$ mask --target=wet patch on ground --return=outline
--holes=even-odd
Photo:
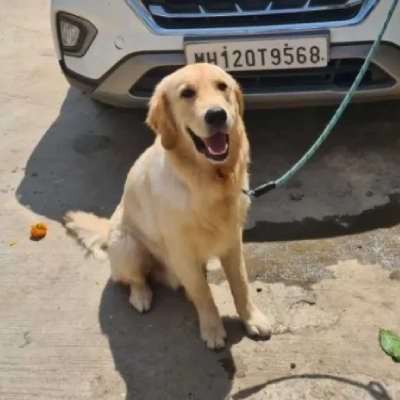
[[[350,224],[343,228],[343,233],[339,237],[338,233],[342,228],[332,222],[332,231],[326,230],[326,237],[330,232],[331,237],[320,239],[296,240],[295,235],[291,230],[290,224],[282,223],[285,227],[281,232],[286,232],[287,237],[292,234],[291,240],[280,242],[272,240],[261,243],[254,242],[246,243],[244,248],[246,264],[250,281],[259,281],[271,283],[283,283],[287,285],[296,285],[306,288],[324,279],[333,279],[333,274],[325,267],[344,260],[356,259],[362,264],[379,264],[385,269],[392,271],[392,279],[398,279],[400,268],[399,248],[400,238],[400,227],[395,221],[400,210],[398,196],[391,196],[391,200],[386,207],[382,207],[382,214],[371,210],[370,223],[376,225],[374,229],[360,232],[360,223]],[[221,283],[226,277],[220,268],[214,268],[207,273],[211,283]],[[305,232],[312,234],[312,230],[305,221],[292,223],[300,231],[303,227]],[[275,228],[271,228],[268,234],[272,237],[274,233],[279,237],[279,223]],[[342,220],[349,221],[354,217],[346,216]]]

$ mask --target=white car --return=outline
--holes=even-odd
[[[216,63],[231,73],[241,85],[248,106],[271,107],[338,103],[353,81],[388,12],[392,0],[84,0],[51,0],[52,33],[61,69],[71,85],[101,102],[122,107],[142,107],[146,105],[156,84],[165,76],[186,63],[203,62]],[[400,98],[400,7],[398,7],[381,45],[355,97],[356,101],[379,100]]]

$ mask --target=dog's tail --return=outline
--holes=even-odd
[[[97,258],[106,258],[106,253],[108,240],[108,236],[110,228],[110,221],[107,219],[99,217],[93,214],[80,211],[68,211],[63,217],[65,226],[68,232],[74,235],[81,244],[91,253]]]

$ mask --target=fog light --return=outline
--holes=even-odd
[[[79,36],[81,32],[79,27],[67,21],[60,20],[60,32],[63,46],[66,47],[75,47],[78,43]]]
[[[97,33],[97,31],[93,24],[81,17],[61,12],[57,14],[59,42],[63,54],[76,57],[82,57],[87,51],[94,39]]]

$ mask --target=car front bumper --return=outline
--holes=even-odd
[[[83,4],[75,0],[68,0],[68,8],[65,0],[52,0],[53,35],[62,70],[70,84],[102,102],[120,107],[146,107],[153,88],[156,82],[169,72],[185,64],[183,49],[184,34],[168,35],[154,32],[121,0],[113,2],[113,7],[107,9],[107,21],[105,21],[105,0],[97,0],[97,8],[89,7],[93,0],[89,0]],[[283,84],[269,86],[267,77],[262,83],[245,85],[257,76],[238,74],[238,79],[244,89],[244,96],[247,106],[251,108],[266,107],[287,107],[338,103],[342,99],[370,48],[386,15],[390,2],[380,1],[371,13],[361,22],[351,26],[330,28],[331,60],[328,70],[296,71],[298,79],[294,79],[292,70],[278,77]],[[372,70],[367,73],[369,80],[364,82],[354,97],[354,101],[371,101],[400,98],[400,9],[398,9],[379,49],[374,57]],[[55,19],[58,11],[64,11],[86,18],[97,27],[99,33],[84,57],[62,56],[58,43]],[[305,78],[311,74],[319,74],[318,79],[312,81]]]

